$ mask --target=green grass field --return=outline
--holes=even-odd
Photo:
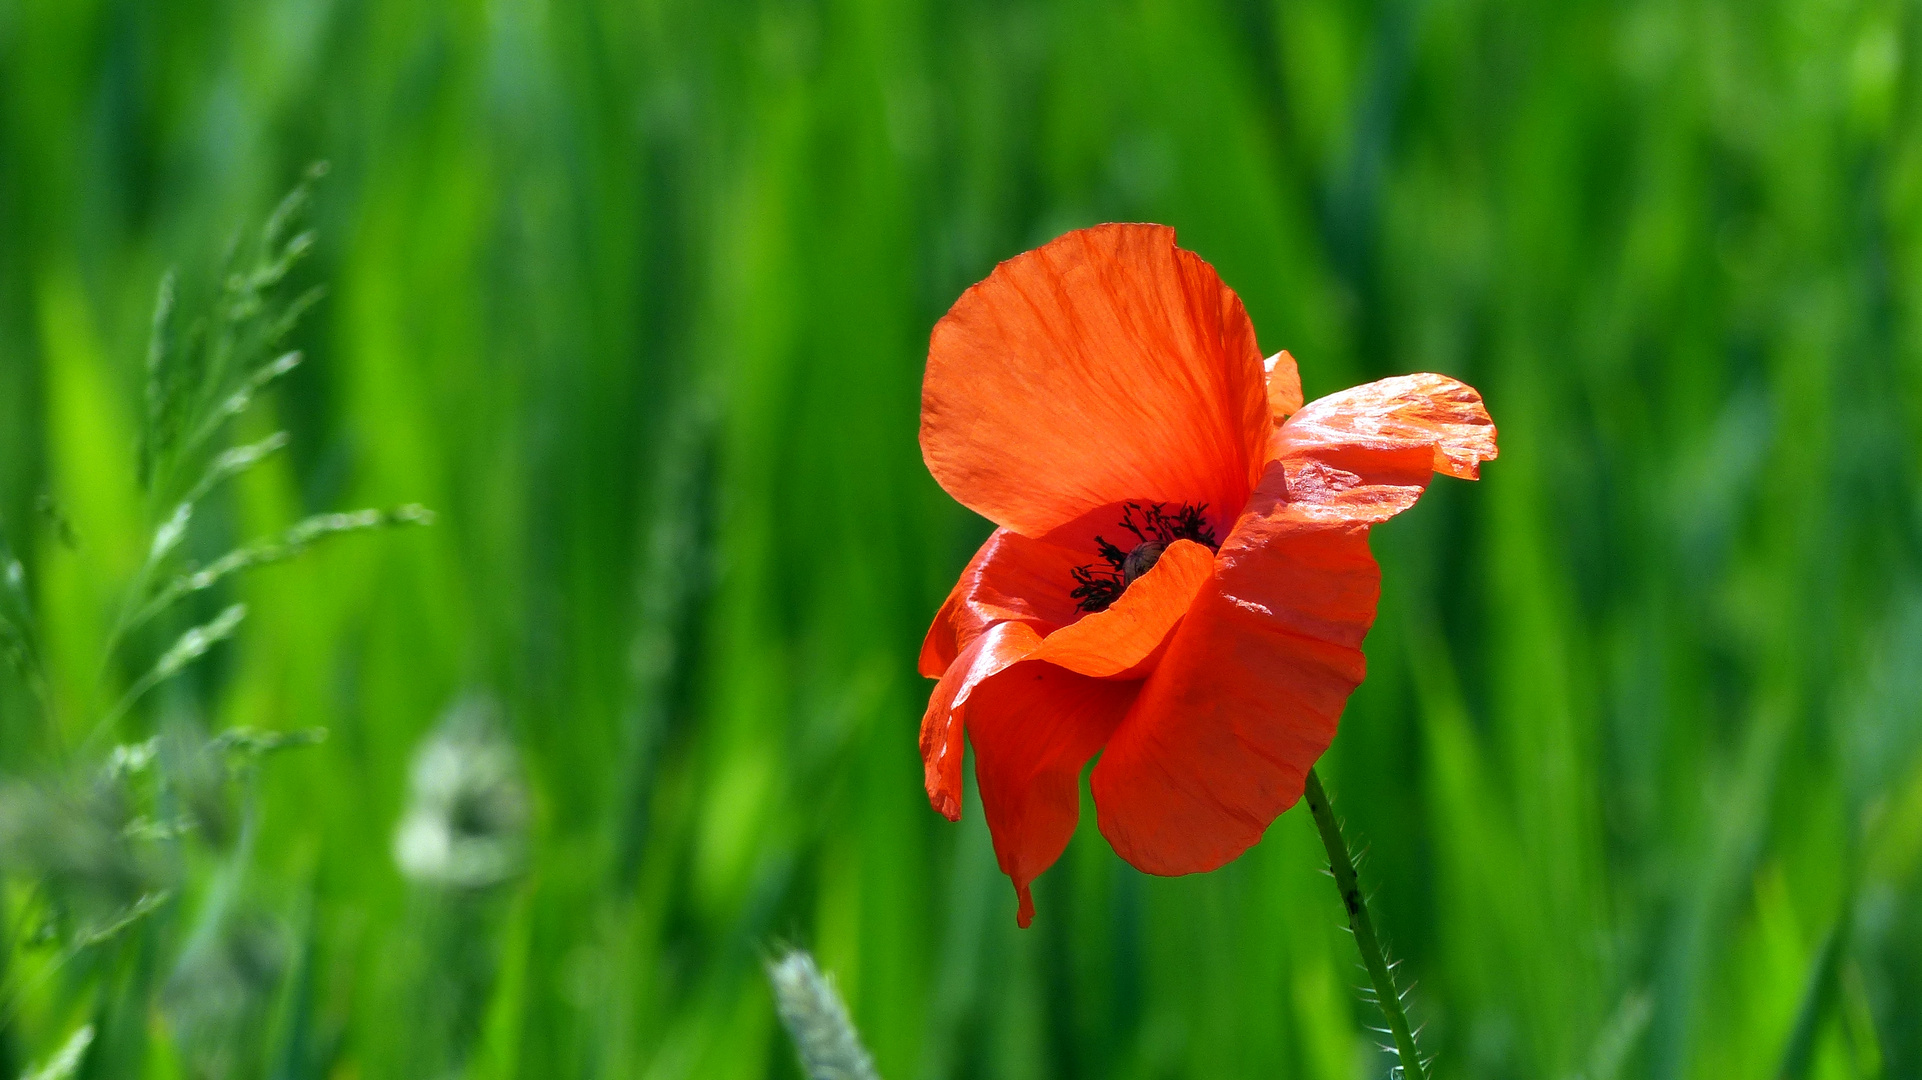
[[[1243,296],[1266,351],[1292,350],[1310,398],[1383,375],[1432,369],[1477,385],[1501,428],[1502,455],[1475,485],[1440,478],[1419,507],[1375,532],[1385,597],[1326,775],[1441,1079],[1922,1078],[1922,5],[1886,0],[769,1],[0,0],[0,532],[24,568],[0,615],[31,629],[31,665],[0,676],[0,1078],[797,1078],[762,969],[780,946],[807,946],[834,975],[884,1078],[1382,1078],[1375,1012],[1306,808],[1288,811],[1246,857],[1208,876],[1154,879],[1125,867],[1084,817],[1023,932],[972,792],[959,826],[928,809],[914,735],[929,688],[913,666],[926,623],[987,527],[933,484],[916,448],[919,382],[931,324],[998,260],[1099,220],[1166,221]],[[140,486],[169,460],[144,391],[157,290],[178,269],[175,355],[220,357],[193,320],[236,304],[219,268],[233,236],[246,269],[275,202],[324,159],[305,222],[317,237],[262,309],[326,290],[281,343],[234,357],[303,353],[206,451],[289,433],[288,445],[212,491],[166,559],[201,566],[318,513],[424,505],[435,520],[318,539],[301,557],[225,577],[110,640],[173,505]],[[178,642],[240,603],[246,615],[176,674],[126,698]],[[449,814],[486,844],[451,854],[433,845]],[[481,794],[456,807],[436,791],[453,769]]]

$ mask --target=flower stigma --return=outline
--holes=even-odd
[[[1205,518],[1206,504],[1183,504],[1171,514],[1165,502],[1143,503],[1131,501],[1123,504],[1123,515],[1119,524],[1135,536],[1136,543],[1126,550],[1099,535],[1095,537],[1098,553],[1106,566],[1091,563],[1070,571],[1077,584],[1070,594],[1080,610],[1091,614],[1110,607],[1134,581],[1148,573],[1173,541],[1185,539],[1205,545],[1213,552],[1219,545],[1212,526]]]

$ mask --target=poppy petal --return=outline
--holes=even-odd
[[[965,646],[934,688],[922,722],[919,744],[924,764],[924,784],[933,808],[951,821],[959,820],[961,807],[964,717],[972,694],[981,683],[1022,660],[1040,646],[1042,638],[1027,622],[1000,622],[988,628]]]
[[[1302,408],[1304,400],[1299,378],[1298,366],[1290,353],[1284,350],[1265,360],[1267,396],[1273,421],[1277,425]]]
[[[1312,457],[1272,461],[1241,520],[1220,551],[1212,585],[1200,595],[1094,770],[1092,783],[1102,831],[1125,860],[1148,873],[1177,874],[1215,869],[1255,843],[1272,819],[1299,799],[1308,770],[1331,743],[1344,702],[1365,673],[1360,645],[1375,616],[1380,572],[1367,546],[1367,527],[1412,504],[1425,485],[1436,457],[1431,444],[1380,451],[1329,454],[1339,465]]]
[[[1313,455],[1335,449],[1346,451],[1389,451],[1416,445],[1433,447],[1434,471],[1466,479],[1478,478],[1479,462],[1497,457],[1496,430],[1477,391],[1456,380],[1429,372],[1384,379],[1321,398],[1301,409],[1276,431],[1270,457]]]
[[[1151,570],[1130,584],[1112,605],[1050,633],[1031,659],[1043,660],[1086,676],[1108,678],[1131,672],[1157,652],[1191,606],[1213,571],[1214,553],[1205,546],[1188,540],[1178,540],[1168,546]]]
[[[921,447],[932,475],[957,500],[1008,529],[1037,538],[1097,508],[1130,500],[1240,507],[1257,479],[1272,428],[1265,375],[1251,324],[1239,299],[1198,255],[1176,248],[1174,230],[1156,225],[1113,224],[1078,230],[999,265],[988,278],[969,289],[933,329],[922,395]]]
[[[967,645],[997,621],[1020,621],[1034,624],[1041,635],[1082,616],[1072,595],[1074,569],[1088,562],[1088,556],[999,528],[987,539],[963,571],[934,620],[923,643],[918,666],[922,676],[940,678]]]
[[[1016,665],[976,686],[968,710],[967,732],[974,751],[981,801],[1001,869],[1012,879],[1018,898],[1017,924],[1026,928],[1034,916],[1030,883],[1057,860],[1074,833],[1079,813],[1079,773],[1127,712],[1142,684],[1092,679],[1048,664],[1033,661]]]

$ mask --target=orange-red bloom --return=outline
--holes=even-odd
[[[1365,673],[1361,642],[1375,616],[1380,572],[1367,547],[1367,529],[1414,504],[1434,471],[1471,479],[1496,452],[1495,430],[1476,390],[1438,374],[1389,378],[1304,404],[1294,361],[1285,351],[1264,362],[1241,300],[1165,226],[1110,224],[1071,233],[1005,263],[963,295],[933,331],[923,390],[920,439],[928,469],[952,496],[1000,526],[965,568],[921,648],[920,671],[938,679],[920,731],[926,786],[933,807],[952,820],[960,816],[964,730],[975,751],[977,781],[1000,866],[1016,886],[1021,926],[1034,916],[1029,884],[1063,852],[1079,817],[1078,773],[1100,751],[1091,781],[1101,830],[1124,860],[1151,874],[1211,871],[1238,856],[1302,793],[1306,772],[1331,743],[1344,702]]]

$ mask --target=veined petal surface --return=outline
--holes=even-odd
[[[1087,555],[998,528],[971,559],[930,626],[919,659],[919,672],[926,677],[940,678],[970,642],[998,621],[1022,621],[1034,625],[1042,636],[1082,616],[1072,595],[1074,569],[1089,562]]]
[[[1072,836],[1079,817],[1079,772],[1109,737],[1140,690],[1141,683],[1092,679],[1046,663],[1032,661],[1015,665],[977,686],[969,706],[967,726],[984,811],[1000,867],[1012,880],[1018,899],[1017,923],[1025,928],[1034,916],[1030,882],[1059,858]]]
[[[1278,425],[1303,407],[1304,400],[1297,363],[1288,351],[1282,350],[1264,361],[1268,402],[1273,423]]]
[[[1270,457],[1304,456],[1331,451],[1390,451],[1413,446],[1433,447],[1434,471],[1466,479],[1479,477],[1479,463],[1497,457],[1496,430],[1478,392],[1455,379],[1429,372],[1388,378],[1329,395],[1305,406],[1277,430],[1270,448]]]
[[[971,695],[980,684],[1016,664],[1040,647],[1042,639],[1029,623],[1002,622],[993,625],[968,643],[936,684],[922,721],[919,744],[924,766],[924,784],[933,808],[951,821],[960,819],[961,805],[964,725]]]
[[[1011,531],[1037,538],[1102,506],[1133,500],[1202,504],[1222,510],[1242,505],[1258,476],[1272,428],[1267,379],[1252,327],[1239,299],[1198,255],[1176,248],[1173,229],[1156,225],[1111,224],[1079,230],[1006,262],[961,297],[933,331],[923,388],[920,439],[926,464],[938,482],[959,501]]]
[[[1274,817],[1300,799],[1306,773],[1333,740],[1342,707],[1366,670],[1360,645],[1376,614],[1380,572],[1367,546],[1367,529],[1414,504],[1434,471],[1473,477],[1478,462],[1495,456],[1494,430],[1474,390],[1439,376],[1413,376],[1376,383],[1306,405],[1277,430],[1272,460],[1234,531],[1223,544],[1212,584],[1197,598],[1095,769],[1092,780],[1101,829],[1122,857],[1148,873],[1177,874],[1215,869],[1254,843]]]

